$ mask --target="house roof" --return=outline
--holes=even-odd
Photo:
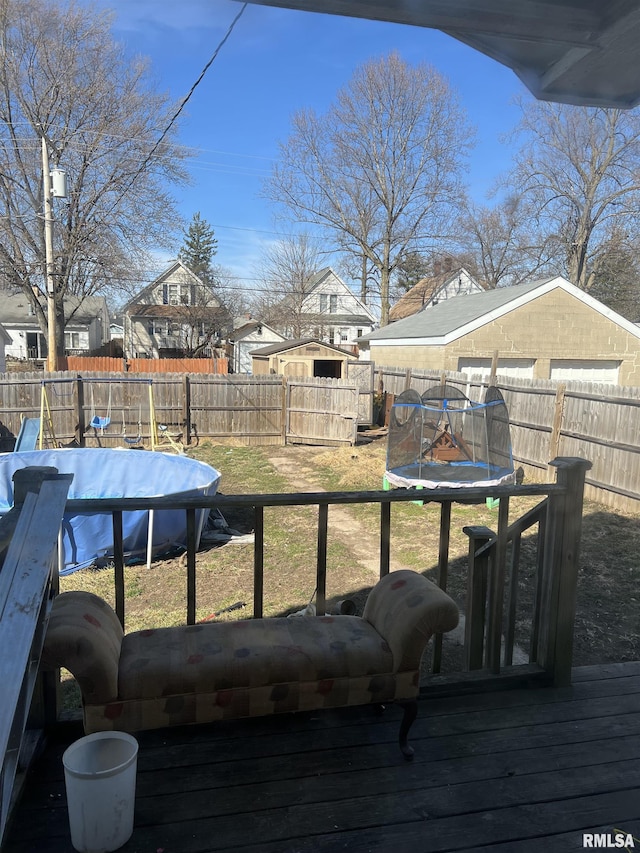
[[[90,325],[97,317],[108,316],[105,299],[101,296],[87,296],[82,299],[74,296],[65,296],[64,302],[67,325]],[[0,322],[6,326],[38,325],[35,316],[29,313],[30,307],[27,297],[23,292],[14,293],[3,291],[0,300]],[[42,306],[46,311],[46,306],[43,299],[40,299]]]
[[[422,279],[402,296],[392,307],[389,312],[389,321],[394,322],[409,316],[423,309],[431,300],[435,294],[463,273],[469,275],[464,268],[453,269],[430,277],[426,277]]]
[[[383,346],[407,342],[413,345],[444,345],[498,318],[559,287],[625,329],[636,337],[640,338],[640,328],[630,321],[610,309],[559,275],[514,286],[494,289],[480,293],[458,296],[454,299],[442,301],[428,310],[419,312],[361,337],[359,341],[372,343]]]
[[[640,38],[640,0],[605,2],[601,0],[554,0],[548,3],[537,0],[460,0],[408,2],[403,0],[261,0],[249,0],[258,4],[401,23],[438,29],[512,69],[537,98],[574,104],[627,108],[640,102],[640,52],[636,49]]]
[[[272,344],[252,351],[251,355],[268,356],[281,352],[306,346],[311,344],[321,346],[324,348],[332,350],[344,356],[350,356],[349,352],[337,346],[315,338],[303,338],[305,339],[288,340]]]
[[[268,330],[273,335],[278,336],[282,341],[285,337],[267,324],[259,320],[253,318],[249,319],[245,319],[240,318],[240,323],[237,317],[234,323],[234,327],[231,339],[237,342],[248,336],[260,327],[264,330]]]
[[[179,271],[183,273],[186,280],[190,280],[194,284],[204,287],[204,283],[201,278],[192,271],[179,259],[173,262],[151,282],[145,286],[127,302],[123,309],[123,313],[131,313],[131,308],[139,304],[147,304],[145,301],[147,295],[165,281],[169,279]],[[219,301],[217,296],[212,293],[212,298]]]

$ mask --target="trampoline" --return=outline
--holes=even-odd
[[[396,398],[391,410],[386,461],[385,482],[391,485],[404,488],[419,487],[423,488],[491,486],[514,483],[516,478],[513,463],[507,407],[499,390],[489,386],[483,403],[473,402],[457,388],[446,384],[432,387],[421,395],[413,389],[406,390]]]

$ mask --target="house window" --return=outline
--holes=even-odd
[[[347,328],[344,328],[340,329],[340,341],[343,342],[347,342],[348,340],[348,330]]]
[[[337,313],[337,294],[331,294],[329,300],[329,313]]]
[[[328,300],[327,298],[327,294],[319,294],[320,313],[327,313],[327,304]]]
[[[76,332],[64,332],[65,346],[66,349],[80,349],[80,333]]]
[[[168,289],[169,305],[178,305],[180,302],[180,285],[176,284],[169,284]]]
[[[361,328],[356,330],[356,338],[360,338],[363,334],[363,328],[362,330]]]

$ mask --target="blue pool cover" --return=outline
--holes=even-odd
[[[13,475],[16,470],[29,466],[53,466],[61,473],[72,473],[74,477],[69,490],[69,499],[171,496],[182,497],[215,494],[220,480],[220,473],[209,465],[187,457],[143,450],[96,448],[70,448],[0,454],[0,515],[5,514],[13,504]],[[59,574],[64,575],[113,557],[112,513],[95,513],[88,515],[65,514],[63,521],[64,564]],[[152,548],[153,555],[167,553],[186,542],[186,512],[182,510],[156,510],[154,514]],[[125,553],[129,560],[144,560],[147,553],[147,544],[149,513],[145,511],[123,512],[123,530]],[[198,542],[208,511],[204,509],[196,512],[196,529]]]

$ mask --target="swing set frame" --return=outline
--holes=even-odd
[[[164,450],[181,454],[184,453],[184,446],[180,440],[181,433],[172,434],[168,425],[158,422],[153,392],[153,380],[149,378],[127,377],[105,378],[83,378],[83,384],[90,384],[90,396],[91,402],[89,423],[83,428],[83,432],[92,429],[99,443],[99,435],[109,435],[106,431],[114,423],[113,414],[113,400],[112,389],[114,382],[120,385],[135,384],[148,385],[149,436],[148,445],[150,450]],[[47,386],[52,385],[54,390],[57,383],[74,383],[77,379],[41,379],[40,426],[38,449],[42,449],[46,446],[59,447],[60,444],[55,434],[52,413]],[[138,429],[138,436],[134,438],[126,437],[125,405],[121,406],[122,424],[122,440],[130,447],[143,445],[142,416],[142,397],[139,402]],[[109,396],[105,417],[97,414],[94,399],[94,387],[96,383],[109,384]]]

